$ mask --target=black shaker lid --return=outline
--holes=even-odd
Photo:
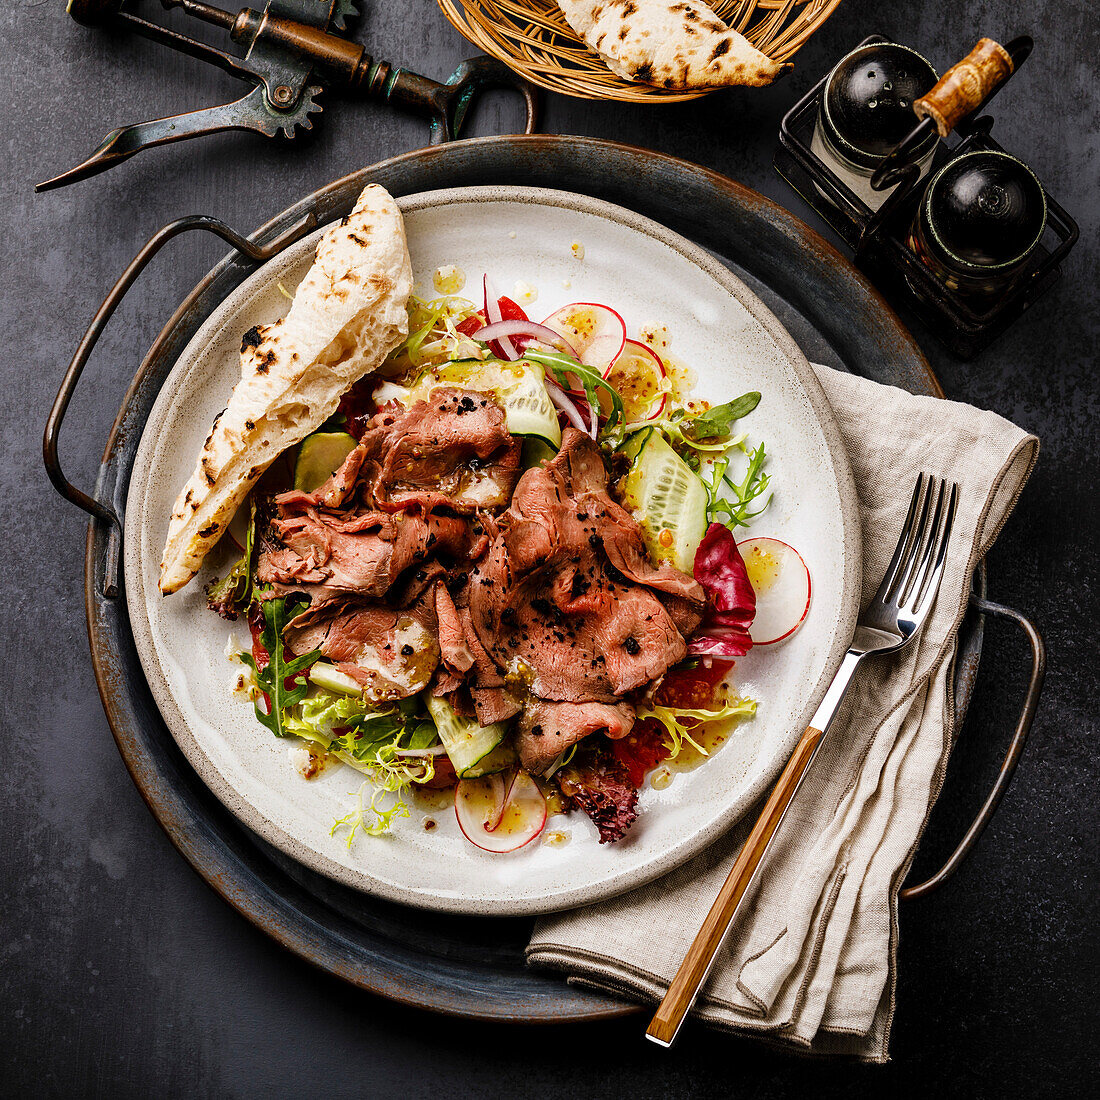
[[[930,182],[921,207],[928,238],[951,260],[987,270],[1017,262],[1037,244],[1045,228],[1047,213],[1045,194],[1038,180],[1029,168],[1016,158],[998,150],[976,150],[964,154],[945,165]]]
[[[873,168],[919,123],[911,104],[935,85],[939,77],[930,63],[911,48],[895,43],[883,42],[861,46],[841,59],[829,75],[823,99],[822,122],[828,137],[849,160],[864,167]],[[933,133],[918,152],[923,153],[935,143],[937,136]]]

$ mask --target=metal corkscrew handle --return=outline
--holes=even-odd
[[[69,0],[69,13],[81,24],[133,32],[219,68],[256,86],[235,102],[114,130],[84,163],[36,186],[36,192],[53,189],[102,172],[146,148],[229,129],[253,130],[268,136],[294,136],[298,129],[311,129],[311,115],[322,109],[316,98],[322,91],[342,91],[356,98],[374,98],[430,119],[430,144],[440,144],[458,137],[472,104],[482,92],[494,88],[515,89],[524,98],[526,134],[535,132],[539,105],[534,87],[498,60],[485,56],[463,62],[445,83],[373,59],[362,44],[332,33],[330,28],[342,28],[345,16],[355,12],[354,0],[268,0],[261,10],[245,7],[233,13],[199,0],[160,0],[165,8],[176,8],[225,32],[244,54],[238,57],[124,10],[124,0]]]

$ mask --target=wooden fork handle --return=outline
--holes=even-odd
[[[648,1039],[669,1047],[707,977],[719,949],[741,901],[804,775],[824,736],[822,731],[809,725],[779,778],[718,895],[668,989],[646,1032]]]

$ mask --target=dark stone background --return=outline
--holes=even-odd
[[[213,213],[246,232],[314,188],[362,165],[422,144],[424,125],[373,105],[331,104],[315,136],[294,146],[230,134],[149,153],[96,180],[36,198],[31,184],[81,160],[115,125],[229,99],[239,86],[223,74],[140,41],[116,41],[67,20],[60,0],[12,0],[0,9],[8,116],[3,182],[3,456],[10,477],[1,532],[5,569],[2,844],[3,929],[0,933],[0,1094],[7,1096],[581,1095],[630,1097],[840,1095],[1078,1096],[1096,1076],[1097,883],[1096,648],[1097,335],[1098,20],[1093,0],[919,0],[904,5],[848,0],[799,57],[795,76],[772,90],[721,93],[689,105],[641,109],[548,98],[544,130],[605,136],[666,151],[720,170],[805,214],[769,166],[781,113],[840,53],[874,30],[918,46],[941,70],[968,50],[979,33],[1036,36],[1036,54],[996,103],[999,141],[1026,158],[1083,229],[1060,286],[976,363],[962,364],[916,330],[948,394],[997,411],[1042,436],[1043,456],[1015,516],[990,558],[991,595],[1033,614],[1051,648],[1045,698],[1014,787],[971,861],[947,888],[901,912],[900,978],[892,1064],[884,1068],[808,1062],[691,1027],[671,1054],[642,1042],[640,1021],[544,1030],[470,1025],[392,1006],[312,970],[241,919],[190,870],[146,810],[119,759],[98,701],[87,649],[82,601],[83,519],[48,487],[39,459],[40,430],[65,363],[94,308],[134,250],[156,227],[184,213]],[[179,299],[226,249],[192,238],[139,282],[102,342],[67,423],[62,453],[74,479],[89,484],[126,381]],[[1026,674],[1022,640],[1011,627],[992,624],[975,703],[915,870],[929,872],[951,848],[995,775]],[[472,52],[428,1],[373,0],[356,33],[379,55],[440,78]],[[515,128],[517,115],[494,101],[477,120],[478,133]]]

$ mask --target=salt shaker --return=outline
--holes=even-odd
[[[877,42],[860,46],[841,59],[828,76],[821,98],[810,149],[872,210],[878,211],[893,188],[875,192],[870,185],[870,176],[914,126],[913,104],[937,83],[938,73],[926,59],[909,47],[892,42]],[[922,175],[927,172],[940,138],[932,131],[912,154]]]

